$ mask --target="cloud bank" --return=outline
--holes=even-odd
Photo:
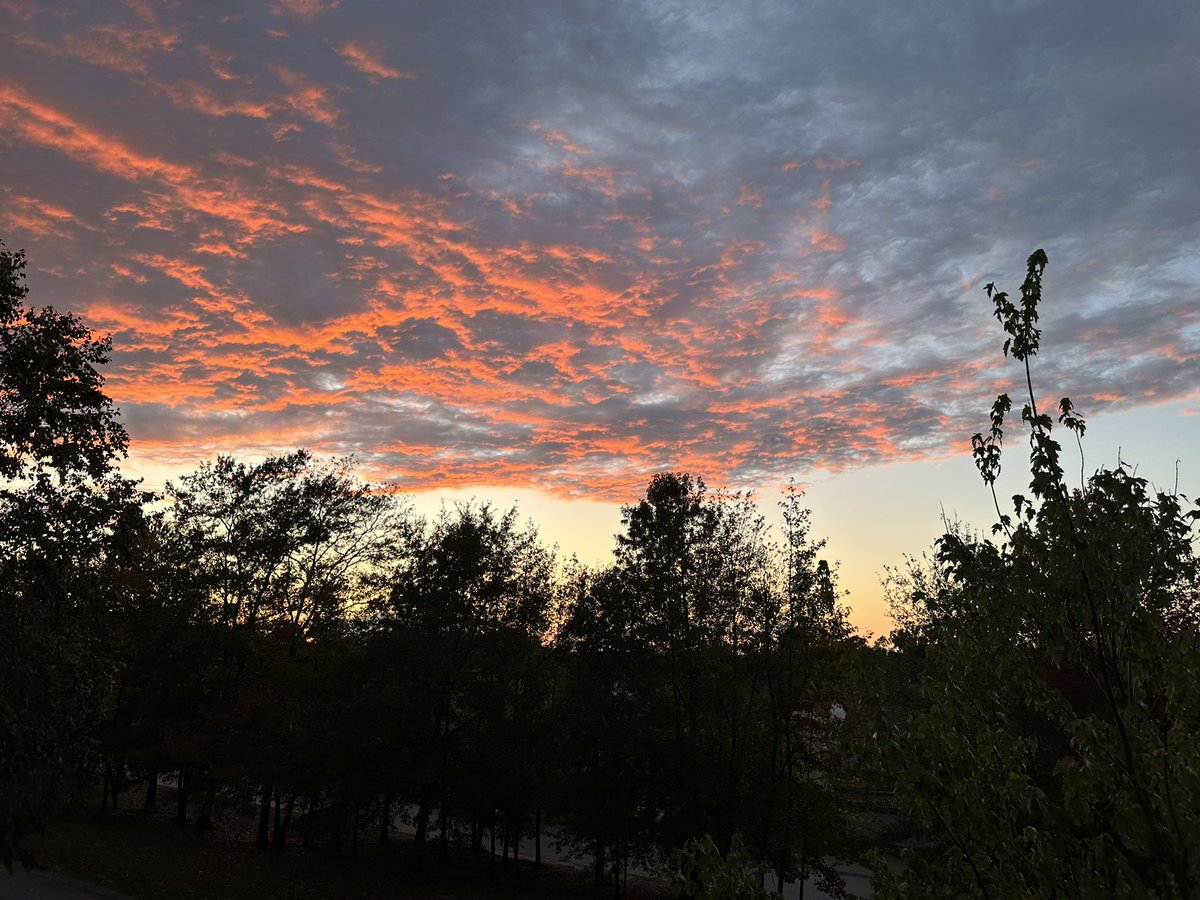
[[[30,251],[32,299],[81,312],[117,346],[107,383],[139,448],[184,466],[216,451],[259,453],[301,445],[330,453],[356,452],[404,488],[525,485],[560,494],[625,499],[655,471],[686,468],[729,486],[767,485],[813,469],[834,470],[957,451],[1017,373],[998,359],[998,333],[981,286],[991,280],[1015,292],[1030,250],[1050,252],[1040,375],[1049,400],[1068,393],[1085,413],[1196,397],[1200,357],[1200,69],[1200,12],[1192,2],[923,2],[898,5],[794,3],[345,4],[300,0],[263,5],[32,4],[0,1],[0,237]]]

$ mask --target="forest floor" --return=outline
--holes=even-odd
[[[411,838],[402,834],[383,847],[364,835],[356,849],[345,848],[339,853],[327,845],[308,848],[291,844],[284,850],[256,848],[253,843],[255,818],[229,810],[209,830],[175,824],[165,812],[152,816],[132,811],[67,816],[56,819],[29,845],[40,865],[139,900],[272,900],[328,900],[332,898],[440,898],[590,898],[614,896],[611,886],[596,892],[588,869],[570,864],[521,862],[515,874],[511,860],[505,865],[497,861],[493,870],[486,852],[479,861],[467,850],[452,850],[446,863],[438,863],[436,847],[427,848],[424,874],[414,873],[411,858]],[[658,900],[675,896],[662,880],[629,875],[627,896],[640,900]]]

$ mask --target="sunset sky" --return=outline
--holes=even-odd
[[[520,504],[565,551],[600,560],[618,526],[617,504],[634,500],[654,472],[688,469],[715,486],[759,490],[767,507],[790,476],[809,489],[816,534],[828,534],[860,626],[885,631],[877,571],[929,546],[943,511],[986,527],[991,500],[972,470],[968,447],[997,391],[1017,388],[982,286],[991,280],[1015,293],[1031,250],[1048,250],[1044,345],[1034,373],[1048,402],[1069,394],[1090,422],[1085,468],[1116,461],[1117,448],[1163,486],[1200,494],[1200,10],[1195,0],[784,2],[519,2],[279,0],[252,4],[0,0],[0,239],[29,253],[31,301],[76,311],[115,342],[107,384],[132,438],[128,471],[159,484],[221,451],[253,458],[298,447],[362,458],[362,473],[419,493],[422,508],[469,494]]]

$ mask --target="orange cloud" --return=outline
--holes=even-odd
[[[0,107],[18,123],[17,138],[123,181],[122,196],[104,215],[115,230],[147,230],[154,244],[108,265],[110,298],[91,304],[88,319],[115,333],[119,354],[108,383],[117,402],[170,410],[178,436],[137,441],[159,457],[204,446],[236,451],[300,444],[339,453],[355,445],[379,468],[413,488],[499,482],[572,495],[586,482],[590,495],[626,498],[656,469],[685,467],[711,473],[770,470],[774,453],[812,460],[843,446],[848,458],[889,458],[908,451],[890,433],[885,412],[856,401],[843,389],[810,394],[762,370],[765,341],[780,340],[808,360],[829,359],[873,338],[836,289],[764,263],[776,249],[709,216],[697,242],[663,231],[652,218],[619,206],[601,211],[588,232],[533,239],[520,223],[537,220],[539,198],[470,192],[453,176],[428,189],[382,187],[340,132],[329,146],[344,168],[225,150],[204,162],[171,161],[11,87],[0,90]],[[169,97],[180,108],[210,116],[266,119],[284,110],[330,126],[342,121],[330,88],[287,68],[275,67],[287,95],[240,109],[242,82],[218,77],[217,90],[180,80]],[[262,255],[300,246],[326,250],[311,291],[329,290],[337,299],[326,313],[316,305],[292,323],[281,299],[240,282]],[[632,175],[559,131],[536,130],[557,157],[539,171],[615,200],[644,199]],[[832,230],[802,222],[799,233],[813,249],[832,251],[843,246]],[[476,218],[480,200],[511,224],[513,236]],[[149,313],[122,293],[171,297],[158,312]],[[761,209],[768,199],[752,185],[742,185],[741,206]],[[803,335],[776,336],[784,308],[789,322],[806,324]],[[780,408],[807,410],[794,427],[779,424]],[[836,377],[846,384],[868,375],[844,365]],[[404,431],[381,425],[380,410],[391,410]],[[408,337],[417,318],[435,339]],[[762,429],[779,433],[779,443],[763,447]],[[49,226],[68,221],[61,210],[47,213]],[[827,176],[818,199],[831,197],[833,176]],[[622,234],[628,239],[596,241],[595,234]],[[812,169],[836,169],[824,160],[809,160]]]
[[[0,109],[18,137],[30,143],[56,150],[95,169],[131,180],[153,178],[183,183],[196,174],[189,168],[134,150],[118,139],[89,128],[55,109],[31,98],[14,85],[0,83]]]
[[[549,143],[559,146],[564,153],[575,155],[590,155],[595,153],[593,148],[575,142],[564,133],[560,131],[544,127],[541,123],[535,122],[530,126],[533,132]]]
[[[278,105],[270,102],[241,99],[221,99],[212,88],[196,82],[180,81],[173,83],[162,84],[162,88],[171,100],[179,107],[194,110],[203,114],[216,117],[224,117],[234,115],[257,119],[267,119],[278,109]]]
[[[203,59],[211,73],[221,81],[228,82],[239,80],[238,76],[231,71],[230,67],[236,58],[233,53],[220,51],[206,44],[197,44],[195,48],[198,55]]]
[[[160,272],[169,276],[187,287],[207,293],[216,293],[217,287],[205,277],[205,268],[198,264],[194,264],[182,259],[173,259],[160,254],[136,254],[131,258],[142,265]]]
[[[823,252],[842,252],[845,248],[845,243],[835,234],[823,228],[813,228],[808,235],[809,244],[815,250]]]
[[[337,48],[337,52],[346,63],[372,80],[385,79],[416,79],[416,74],[385,65],[379,58],[378,52],[370,49],[365,45],[348,42]]]
[[[272,11],[279,15],[293,15],[306,21],[312,22],[317,17],[331,12],[340,5],[340,0],[274,0],[271,4]]]
[[[17,43],[36,48],[40,53],[79,60],[118,73],[145,76],[149,74],[151,59],[176,52],[182,42],[179,30],[162,28],[156,23],[151,10],[149,19],[144,19],[150,27],[135,27],[109,23],[91,26],[79,32],[64,34],[57,43],[43,40],[28,34],[13,35]]]
[[[0,210],[0,218],[6,231],[20,231],[43,237],[64,237],[68,234],[66,226],[75,222],[75,217],[70,211],[50,203],[30,197],[17,195],[7,196]]]
[[[140,219],[142,226],[169,231],[171,216],[181,209],[191,210],[230,221],[252,234],[262,232],[279,233],[303,228],[283,221],[281,208],[277,204],[263,203],[245,194],[232,194],[229,182],[211,183],[193,166],[173,162],[134,149],[121,139],[92,128],[68,115],[30,97],[13,85],[0,85],[0,109],[12,123],[16,136],[28,143],[54,150],[95,170],[131,181],[157,183],[172,195],[164,200],[148,192],[142,201],[124,204],[109,211],[110,216],[128,212]]]
[[[861,165],[861,160],[850,158],[829,159],[824,157],[815,157],[810,159],[802,158],[795,158],[787,161],[781,167],[781,171],[794,171],[810,166],[820,170],[831,170],[838,171],[859,166]]]
[[[269,68],[289,92],[283,98],[283,102],[295,112],[319,124],[333,125],[337,122],[340,112],[333,101],[327,88],[299,72],[280,65],[274,65]]]
[[[737,203],[739,205],[752,207],[757,209],[762,207],[763,203],[763,198],[760,190],[747,184],[741,184],[739,188]]]
[[[168,54],[174,52],[180,44],[180,35],[176,32],[162,30],[158,28],[132,29],[114,25],[104,25],[91,28],[81,34],[67,36],[62,47],[67,54],[105,68],[128,73],[145,74],[149,66],[149,59],[156,54]]]

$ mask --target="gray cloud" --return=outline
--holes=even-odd
[[[681,460],[735,486],[807,468],[861,465],[943,449],[979,427],[991,393],[1007,380],[982,283],[1017,289],[1029,251],[1047,248],[1046,351],[1037,368],[1050,393],[1069,392],[1094,412],[1194,395],[1200,360],[1200,184],[1200,81],[1196,58],[1200,13],[1191,3],[1033,2],[867,4],[586,2],[489,6],[451,0],[424,5],[244,10],[237,5],[156,10],[152,20],[87,4],[60,4],[4,25],[0,103],[13,127],[0,136],[0,226],[9,245],[28,247],[35,298],[80,310],[114,334],[117,351],[109,383],[137,440],[256,446],[303,443],[372,453],[414,483],[455,477],[607,493]]]

